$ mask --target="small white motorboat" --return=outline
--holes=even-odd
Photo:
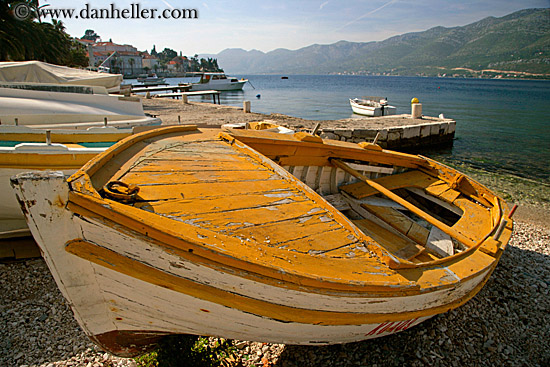
[[[154,73],[152,74],[143,74],[139,76],[138,75],[137,81],[145,85],[155,85],[166,84],[165,78],[159,77]]]
[[[204,73],[198,83],[192,83],[191,91],[203,91],[207,90],[226,91],[233,91],[242,90],[245,83],[249,80],[245,79],[239,79],[228,76],[223,73]]]
[[[395,115],[396,113],[396,108],[387,104],[387,100],[381,97],[365,97],[363,98],[358,98],[350,99],[350,104],[352,109],[354,113],[366,116],[376,117],[380,116]]]

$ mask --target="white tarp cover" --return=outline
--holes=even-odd
[[[62,84],[66,84],[96,86],[103,86],[108,89],[118,89],[122,81],[122,76],[117,74],[102,73],[50,64],[38,61],[26,61],[24,62],[0,62],[0,82],[35,83]]]

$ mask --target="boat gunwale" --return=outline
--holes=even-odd
[[[88,189],[94,191],[90,180],[89,173],[93,174],[95,172],[113,156],[118,152],[125,149],[136,142],[150,138],[179,131],[192,131],[197,129],[189,126],[184,128],[177,126],[176,127],[164,128],[143,133],[133,136],[122,141],[109,149],[103,156],[92,160],[68,180],[71,185],[82,179],[89,184]],[[69,201],[74,203],[78,206],[87,208],[87,210],[93,209],[100,215],[105,209],[109,209],[109,215],[113,215],[115,210],[120,217],[117,222],[122,222],[123,226],[132,217],[134,217],[133,221],[140,226],[145,226],[144,221],[139,217],[138,213],[144,213],[140,209],[134,208],[129,208],[125,205],[106,199],[101,198],[98,193],[90,197],[86,196],[81,193],[71,191],[69,195]],[[309,279],[309,281],[306,276],[305,283],[301,280],[296,281],[296,284],[300,285],[312,282],[313,287],[329,288],[332,289],[347,289],[355,291],[360,287],[361,291],[381,287],[383,291],[392,286],[391,292],[395,292],[398,290],[411,291],[414,293],[420,292],[420,285],[412,286],[410,283],[405,286],[401,283],[391,286],[387,281],[378,287],[375,283],[365,284],[352,284],[346,281],[328,284],[327,281],[320,281],[315,277]],[[265,276],[266,269],[270,270],[267,272],[276,282],[280,277],[280,271],[273,267],[252,264],[260,269],[256,272]],[[196,246],[202,246],[192,241],[188,242],[177,234],[164,232],[161,237],[168,236],[177,242],[183,241],[187,247],[192,243]],[[424,271],[436,267],[441,264],[425,263],[425,269],[420,269],[416,267],[412,270]],[[247,269],[251,264],[237,258],[236,260],[246,266],[237,266],[236,269]],[[149,237],[151,232],[160,231],[151,227],[145,232]],[[481,268],[474,274],[477,274],[486,268]],[[353,259],[345,259],[348,263],[353,262]],[[212,251],[212,248],[203,248],[202,249]],[[223,253],[217,253],[218,256],[223,256]],[[132,215],[133,210],[139,211]],[[452,287],[452,282],[446,285]],[[331,261],[336,261],[340,259],[331,259]],[[450,262],[456,261],[458,259],[452,259]],[[297,277],[304,277],[303,273]],[[252,149],[243,143],[248,149]],[[192,227],[196,231],[198,227]],[[273,272],[278,275],[273,276]],[[440,284],[438,287],[445,286]],[[460,279],[463,281],[466,277]],[[168,220],[170,218],[162,218]],[[205,259],[209,259],[208,255]],[[399,272],[394,273],[399,275]],[[362,261],[357,259],[355,261]],[[406,271],[405,269],[400,271]]]
[[[293,307],[288,305],[272,303],[268,301],[254,298],[211,286],[207,284],[202,284],[171,274],[115,252],[111,250],[82,239],[76,239],[68,242],[66,251],[81,258],[112,270],[159,286],[163,286],[174,291],[197,297],[189,293],[188,288],[179,283],[184,283],[210,291],[201,293],[207,295],[207,301],[238,309],[245,308],[245,312],[285,322],[298,322],[306,324],[333,325],[361,325],[367,323],[378,323],[392,321],[401,321],[416,318],[433,316],[461,306],[475,296],[483,287],[490,278],[498,263],[494,262],[482,272],[475,275],[486,274],[475,286],[461,297],[456,299],[449,303],[433,307],[404,312],[376,313],[352,312],[320,310]],[[73,247],[79,243],[86,247],[94,246],[95,250],[84,251],[82,255]],[[112,252],[115,258],[109,257],[109,261],[104,260],[97,252]],[[169,285],[157,279],[159,277],[177,280]],[[244,300],[240,307],[236,307],[234,298]],[[133,264],[133,266],[124,266],[120,261]],[[220,297],[219,294],[226,294],[230,297]],[[399,295],[395,297],[407,297],[407,295]],[[153,276],[146,275],[153,271]],[[277,317],[272,313],[276,310]],[[319,322],[320,318],[324,322]]]

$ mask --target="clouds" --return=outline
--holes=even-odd
[[[392,0],[375,9],[370,11],[351,21],[336,29],[336,31],[340,30],[361,20],[367,17],[376,13],[386,7],[392,4],[397,2],[397,0]]]

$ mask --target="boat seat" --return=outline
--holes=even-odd
[[[418,187],[422,189],[440,180],[417,170],[407,171],[407,172],[394,175],[389,175],[373,180],[385,187],[389,190],[393,190],[406,187]],[[345,192],[357,199],[360,199],[380,193],[375,189],[363,182],[357,182],[350,184],[341,186],[340,190]]]

